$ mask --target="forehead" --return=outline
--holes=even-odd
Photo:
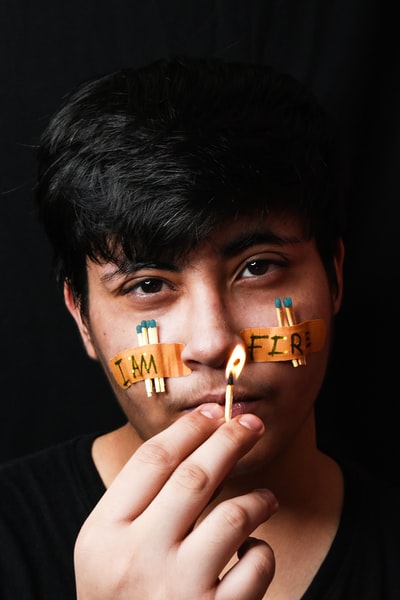
[[[275,215],[258,216],[233,218],[228,221],[218,224],[212,231],[208,239],[221,249],[226,249],[229,254],[229,249],[243,246],[254,245],[258,243],[268,243],[278,245],[290,243],[295,243],[305,239],[305,228],[302,220],[293,215]]]

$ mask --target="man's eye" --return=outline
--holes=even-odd
[[[260,276],[266,274],[270,270],[271,266],[271,262],[266,260],[255,260],[248,263],[245,269],[243,270],[242,275],[244,277],[256,276]]]
[[[161,291],[163,287],[164,283],[161,279],[147,279],[142,281],[134,286],[134,290],[136,293],[149,294],[153,294]]]

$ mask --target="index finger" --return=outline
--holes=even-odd
[[[196,448],[174,471],[152,502],[151,514],[146,512],[142,518],[148,520],[148,531],[153,520],[163,524],[163,530],[164,538],[176,543],[182,540],[221,484],[226,478],[234,466],[251,448],[257,441],[264,430],[264,426],[261,420],[253,414],[246,414],[234,418],[214,432],[212,436]]]
[[[124,521],[134,519],[143,511],[159,492],[179,464],[209,437],[224,421],[224,408],[217,404],[206,404],[183,416],[167,428],[141,445],[132,456],[117,476],[95,508],[92,514],[99,516],[103,514],[107,520]]]

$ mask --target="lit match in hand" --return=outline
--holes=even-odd
[[[241,372],[244,366],[246,358],[246,352],[244,348],[240,343],[233,350],[231,355],[228,361],[225,373],[227,382],[226,386],[225,401],[225,421],[229,421],[232,417],[233,395],[233,390],[234,384]]]

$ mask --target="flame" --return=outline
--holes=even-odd
[[[246,351],[242,344],[238,344],[233,350],[227,364],[225,373],[227,380],[232,373],[234,381],[238,378],[244,366],[246,359]]]

